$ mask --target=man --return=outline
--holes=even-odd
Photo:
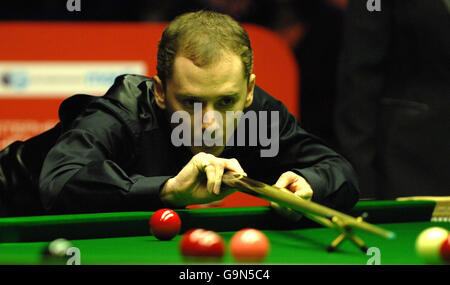
[[[232,192],[221,185],[222,174],[228,170],[239,172],[282,188],[287,188],[301,196],[340,209],[350,209],[358,199],[358,188],[352,168],[347,161],[300,128],[294,116],[279,102],[255,85],[255,76],[252,72],[253,57],[248,35],[239,24],[226,15],[207,11],[183,14],[169,24],[162,36],[158,51],[157,75],[152,78],[135,75],[124,75],[117,78],[114,84],[103,97],[75,96],[63,103],[60,109],[62,132],[53,148],[48,153],[43,164],[39,182],[41,200],[47,213],[69,213],[115,211],[153,210],[163,207],[179,208],[194,204],[202,204],[222,199]],[[230,131],[242,126],[228,120],[226,114],[230,112],[258,113],[271,111],[277,113],[276,128],[258,119],[258,129],[266,131],[280,130],[273,135],[278,139],[279,150],[276,155],[264,157],[261,151],[265,146],[261,143],[236,146],[229,146]],[[180,113],[188,115],[191,133],[183,133],[194,141],[208,131],[215,140],[214,146],[203,143],[178,146],[174,143],[174,117]],[[195,111],[200,110],[202,120],[200,128],[196,128]],[[245,135],[251,140],[251,130],[245,127]],[[206,115],[211,113],[216,115],[205,120]]]

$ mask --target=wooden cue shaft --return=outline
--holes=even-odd
[[[316,203],[302,199],[289,191],[280,191],[280,189],[258,181],[249,178],[237,173],[229,171],[224,174],[222,180],[223,183],[228,186],[237,188],[239,191],[268,200],[293,209],[306,214],[316,216],[321,216],[330,219],[333,217],[339,218],[345,225],[354,227],[380,236],[386,238],[391,239],[395,237],[394,233],[368,223],[360,221],[353,217]]]

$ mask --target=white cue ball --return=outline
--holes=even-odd
[[[72,246],[71,242],[65,239],[61,238],[54,240],[49,244],[49,245],[48,249],[49,253],[53,256],[63,257],[66,256],[66,250]]]
[[[447,230],[439,227],[432,227],[427,229],[426,229],[420,233],[416,240],[415,246],[417,254],[428,264],[441,264],[443,263],[442,259],[440,255],[440,248],[442,244],[447,238],[449,234]]]

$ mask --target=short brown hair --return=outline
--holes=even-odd
[[[242,26],[228,15],[210,11],[201,10],[201,11],[186,13],[177,17],[165,28],[158,46],[157,61],[157,73],[165,89],[166,82],[172,75],[174,60],[178,54],[182,54],[193,61],[198,66],[203,66],[214,63],[220,59],[224,51],[228,51],[240,56],[243,64],[244,72],[244,76],[248,79],[252,71],[253,65],[253,54],[248,34]]]

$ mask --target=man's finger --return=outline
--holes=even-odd
[[[312,195],[312,190],[310,185],[304,180],[300,178],[289,186],[289,190],[295,193],[300,192],[299,194],[307,196],[310,195]]]
[[[213,190],[216,195],[218,195],[220,192],[220,188],[222,180],[223,172],[224,174],[224,169],[223,165],[216,165],[215,170],[215,177],[214,190]]]
[[[297,177],[294,173],[290,172],[286,172],[282,174],[277,181],[274,186],[278,188],[286,188],[291,184],[297,181]]]
[[[308,187],[307,188],[303,188],[299,190],[294,193],[295,195],[307,200],[311,200],[313,193],[312,189]]]
[[[204,153],[200,153],[196,155],[195,155],[193,159],[194,164],[198,171],[206,174],[206,189],[209,193],[213,193],[216,175],[216,170],[214,164],[212,163],[215,158],[214,156]]]
[[[199,172],[206,172],[206,167],[207,167],[211,164],[210,160],[207,156],[207,155],[203,153],[199,153],[192,158],[192,161],[195,166]]]
[[[212,164],[208,164],[204,169],[204,171],[206,174],[207,179],[207,183],[206,187],[208,192],[213,194],[215,181],[216,175],[216,169]]]
[[[225,159],[223,160],[225,164],[225,168],[228,170],[235,171],[233,172],[241,173],[246,175],[246,174],[239,162],[235,159],[233,158],[231,159]]]
[[[295,195],[301,197],[301,198],[310,200],[312,198],[313,192],[310,185],[309,184],[303,177],[297,177],[297,181],[296,181],[289,186],[289,190],[295,193]]]

